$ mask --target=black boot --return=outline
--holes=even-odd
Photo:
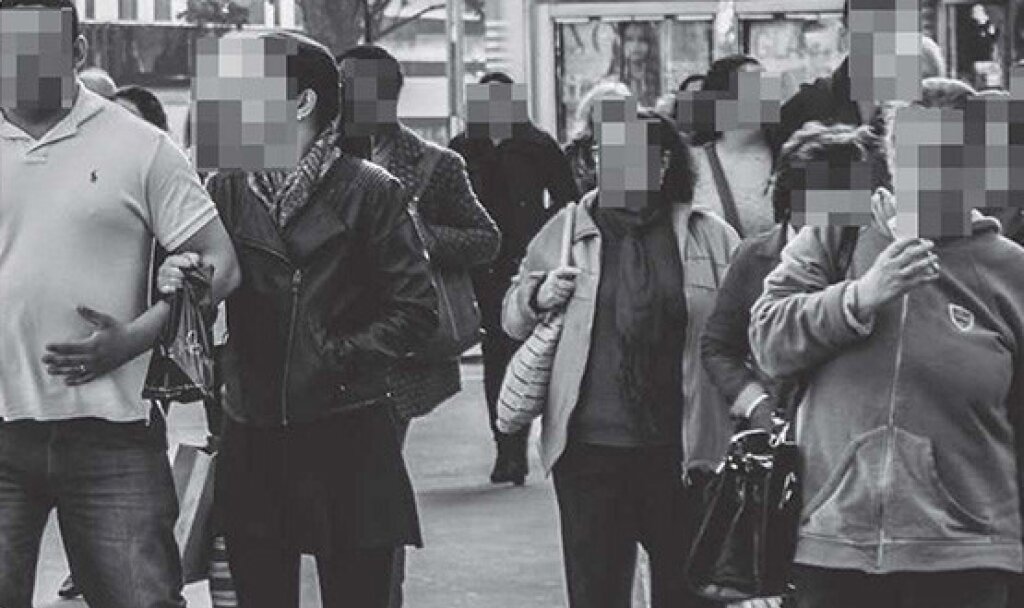
[[[527,445],[528,435],[501,435],[496,442],[496,459],[490,478],[492,484],[512,483],[517,486],[525,485],[525,479],[528,473]]]

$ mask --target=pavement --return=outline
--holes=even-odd
[[[566,605],[558,529],[558,515],[552,485],[541,473],[535,447],[531,445],[531,472],[524,487],[494,486],[487,481],[494,454],[482,391],[482,368],[476,359],[468,359],[462,368],[463,391],[428,416],[413,422],[404,452],[417,495],[426,547],[409,551],[405,588],[405,608],[560,608]],[[56,524],[52,517],[45,534],[39,565],[35,598],[36,608],[88,608],[83,601],[58,600],[56,591],[68,571]],[[202,408],[188,405],[172,408],[169,427],[170,441],[203,444],[206,436]],[[303,562],[302,608],[320,606],[315,568],[310,557]],[[190,608],[210,608],[206,582],[186,586],[185,593]],[[643,576],[639,576],[635,606],[643,605]]]

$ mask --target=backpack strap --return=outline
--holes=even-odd
[[[745,238],[737,207],[714,142],[710,142],[704,147],[722,205],[725,218],[736,231],[741,239]]]

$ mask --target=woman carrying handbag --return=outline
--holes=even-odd
[[[546,472],[553,473],[561,520],[563,550],[570,608],[617,608],[628,605],[638,543],[643,544],[651,560],[653,607],[674,608],[709,605],[687,591],[681,572],[699,508],[696,492],[683,481],[690,470],[716,462],[723,454],[730,430],[725,405],[705,377],[699,359],[697,338],[713,303],[716,289],[738,239],[734,231],[716,215],[691,206],[693,187],[689,155],[671,123],[651,112],[636,113],[635,100],[604,100],[601,116],[625,116],[626,144],[601,143],[600,155],[606,168],[598,188],[585,196],[578,207],[561,211],[531,242],[521,268],[503,302],[503,326],[510,336],[527,342],[514,359],[504,387],[507,396],[516,385],[543,383],[541,457]],[[548,373],[535,369],[535,378],[514,378],[517,361],[528,357],[529,340],[554,310],[562,319]],[[622,169],[627,158],[630,165],[645,161],[653,170],[639,173],[652,183],[619,183],[604,179]],[[504,409],[503,422],[511,430],[524,422],[511,407]],[[564,233],[571,233],[571,265],[561,259]]]

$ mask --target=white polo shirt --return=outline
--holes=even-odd
[[[175,250],[216,217],[216,209],[186,158],[167,135],[79,85],[77,100],[68,116],[37,141],[0,115],[0,416],[4,419],[60,420],[82,417],[96,417],[117,422],[146,420],[149,406],[140,397],[150,357],[148,353],[85,385],[67,388],[62,377],[50,376],[41,360],[47,344],[87,338],[93,328],[75,310],[82,304],[128,323],[145,311],[151,241],[155,237],[167,250]]]

